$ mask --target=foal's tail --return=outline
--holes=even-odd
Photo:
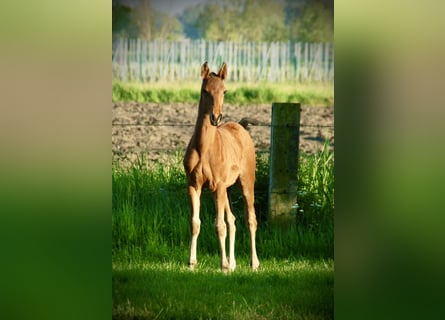
[[[254,125],[258,125],[259,123],[259,121],[255,119],[251,118],[249,118],[245,117],[247,118],[242,118],[239,122],[239,124],[243,126],[246,130],[249,124]]]

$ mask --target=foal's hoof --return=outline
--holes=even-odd
[[[236,267],[236,263],[228,264],[229,263],[221,265],[221,271],[223,271],[225,273],[233,272],[234,271]]]
[[[225,273],[229,272],[230,270],[230,268],[228,264],[226,265],[222,265],[221,267],[221,271]]]
[[[189,265],[189,269],[190,271],[194,271],[195,267],[197,263],[198,262],[190,262]]]
[[[234,268],[233,268],[227,263],[223,264],[221,266],[221,271],[224,273],[228,273],[234,270]]]
[[[257,260],[255,263],[251,263],[251,267],[252,271],[258,271],[259,266],[259,262]]]

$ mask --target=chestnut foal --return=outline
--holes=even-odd
[[[257,223],[254,206],[254,187],[256,162],[254,144],[249,134],[241,124],[233,122],[229,122],[221,124],[224,95],[226,91],[224,81],[227,76],[227,66],[224,62],[217,74],[210,71],[206,61],[201,68],[202,83],[198,114],[194,131],[186,151],[183,163],[187,177],[188,191],[191,201],[191,207],[192,211],[190,220],[191,232],[191,243],[189,265],[192,271],[197,263],[197,240],[200,230],[200,196],[203,187],[208,187],[213,194],[216,208],[215,228],[218,238],[221,257],[221,267],[223,271],[232,271],[236,268],[235,253],[235,217],[231,210],[227,193],[227,188],[238,182],[244,198],[246,220],[250,235],[251,252],[250,265],[253,270],[258,269],[259,263],[256,251],[255,238]],[[229,234],[229,259],[227,260],[225,245],[228,224]]]

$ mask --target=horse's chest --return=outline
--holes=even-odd
[[[198,162],[193,168],[190,173],[189,176],[193,182],[197,185],[201,185],[206,181],[205,176],[203,171],[203,167],[201,162]]]
[[[199,175],[202,179],[203,183],[207,183],[211,190],[216,189],[217,185],[222,185],[226,187],[231,186],[235,182],[239,175],[239,167],[236,165],[229,165],[229,166],[218,163],[219,164],[212,165],[202,164]]]
[[[204,163],[200,162],[198,162],[192,169],[188,176],[189,180],[190,181],[188,182],[197,187],[199,186],[208,185],[212,190],[211,186],[215,185],[215,178],[216,178],[210,166],[208,166]]]
[[[196,186],[201,186],[206,185],[212,190],[216,189],[217,185],[223,184],[225,187],[232,185],[238,177],[240,173],[240,166],[234,162],[229,160],[230,156],[222,157],[215,157],[214,155],[205,153],[199,157],[196,152],[190,159],[188,171],[189,183]]]

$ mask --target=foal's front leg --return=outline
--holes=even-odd
[[[189,185],[188,190],[191,201],[191,207],[192,211],[190,219],[191,237],[191,242],[189,264],[190,270],[193,270],[197,262],[197,240],[200,230],[200,226],[201,222],[199,217],[200,205],[200,201],[201,189]]]
[[[220,250],[221,258],[221,269],[224,271],[228,271],[230,268],[229,264],[227,260],[226,252],[225,243],[227,232],[226,224],[224,220],[224,213],[226,205],[228,201],[227,196],[227,192],[226,188],[220,185],[214,193],[216,212],[215,227],[218,238]]]

